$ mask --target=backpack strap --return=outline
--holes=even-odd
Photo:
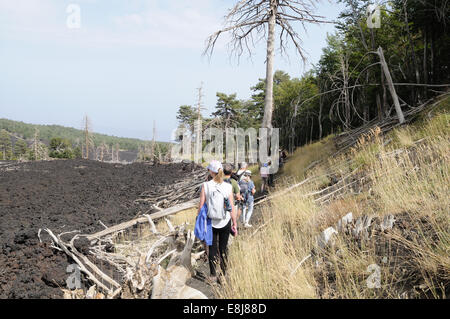
[[[204,182],[203,185],[205,192],[205,201],[206,203],[209,196],[209,191],[208,182]]]

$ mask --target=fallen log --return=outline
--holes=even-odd
[[[311,179],[309,177],[301,182],[291,186],[287,188],[280,192],[276,193],[273,195],[266,197],[263,199],[259,201],[254,204],[255,206],[267,201],[272,200],[272,199],[280,196],[285,194],[294,189],[302,185]]]
[[[107,235],[126,229],[135,225],[149,222],[148,216],[143,216],[108,228],[96,233],[88,235],[83,235],[89,240],[95,240]],[[173,206],[150,215],[152,220],[160,218],[177,213],[184,210],[192,208],[197,207],[200,199],[193,199],[193,200]]]
[[[96,278],[94,275],[85,265],[79,258],[85,259],[80,256],[81,254],[73,252],[68,249],[69,247],[73,249],[69,244],[64,243],[61,239],[54,235],[50,229],[44,229],[50,236],[54,242],[58,246],[79,265],[81,271],[87,275],[89,279],[93,281],[96,285],[107,293],[112,298],[116,296],[116,292],[119,289],[120,292],[121,286],[102,272],[96,267],[91,267],[92,271],[104,279],[108,279],[107,281],[114,287],[115,285],[116,290],[115,292],[109,287],[108,287]],[[90,262],[90,267],[92,264]]]

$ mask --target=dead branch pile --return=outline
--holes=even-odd
[[[367,134],[371,131],[378,127],[381,131],[382,135],[397,127],[401,125],[399,121],[397,116],[391,116],[380,121],[377,119],[371,121],[364,125],[357,128],[356,129],[339,134],[334,140],[336,147],[338,151],[335,155],[340,154],[344,152],[355,145],[358,141],[361,136]],[[432,112],[432,108],[439,103],[442,97],[448,96],[448,93],[447,93],[416,107],[410,109],[404,113],[405,119],[405,123],[408,123],[415,119],[425,108],[429,108]]]
[[[205,180],[205,170],[197,168],[182,179],[170,185],[164,186],[156,186],[154,189],[144,192],[139,196],[140,198],[135,200],[136,203],[144,203],[151,204],[153,209],[159,210],[170,207],[189,200],[193,198],[199,197],[200,187]]]
[[[65,298],[154,298],[207,298],[203,293],[186,285],[186,281],[192,277],[196,260],[200,258],[203,253],[200,242],[194,242],[195,238],[193,232],[188,230],[186,224],[174,227],[170,221],[165,218],[168,230],[164,232],[159,232],[151,216],[146,214],[144,217],[149,225],[149,233],[145,236],[140,236],[136,239],[132,240],[123,235],[126,228],[122,227],[118,230],[101,234],[85,235],[77,234],[68,242],[61,238],[69,233],[56,235],[49,229],[43,229],[51,236],[53,248],[64,251],[79,267],[80,271],[86,275],[86,279],[92,284],[86,293],[65,291]],[[114,268],[121,280],[116,281],[94,264],[91,260],[106,262]],[[84,254],[77,250],[75,242],[81,238],[89,241],[87,252]],[[134,226],[133,222],[127,224]]]

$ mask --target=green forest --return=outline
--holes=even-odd
[[[34,159],[36,158],[34,146],[35,133],[39,142],[37,146],[40,154],[56,158],[82,158],[86,138],[84,130],[77,129],[58,125],[46,125],[30,124],[22,122],[5,119],[0,119],[0,159],[7,160],[15,160],[21,158]],[[143,151],[151,148],[151,141],[145,141],[140,139],[119,137],[96,133],[89,132],[89,149],[95,149],[100,148],[104,153],[108,149],[136,152],[141,160],[149,157]],[[157,142],[156,150],[162,153],[167,152],[170,143]]]
[[[380,7],[380,28],[369,28],[365,12],[370,2],[365,0],[339,0],[348,8],[339,14],[336,34],[329,34],[319,62],[300,78],[293,78],[284,71],[278,70],[273,74],[273,111],[272,126],[280,129],[280,146],[291,151],[298,147],[331,134],[354,129],[372,121],[377,121],[396,116],[394,102],[381,64],[380,49],[390,73],[401,109],[405,111],[421,105],[433,97],[446,92],[450,82],[449,67],[450,34],[448,30],[450,15],[448,4],[445,0],[427,1],[416,1],[394,0]],[[240,99],[233,93],[218,92],[216,110],[209,116],[203,116],[203,121],[219,127],[260,127],[263,121],[266,91],[266,79],[259,79],[251,88],[252,94],[250,99]],[[184,105],[179,107],[177,118],[181,125],[191,128],[198,117],[198,106]]]

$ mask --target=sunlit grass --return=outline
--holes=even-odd
[[[352,150],[335,158],[328,158],[334,149],[331,138],[302,147],[291,156],[283,171],[283,178],[300,181],[307,176],[311,181],[272,200],[260,208],[262,215],[262,227],[256,233],[250,232],[238,237],[231,247],[226,281],[217,292],[218,297],[233,298],[405,298],[399,292],[406,283],[434,298],[449,298],[443,294],[450,283],[450,204],[448,188],[450,184],[449,113],[441,107],[434,116],[409,127],[397,129],[383,137],[376,129],[360,140]],[[395,230],[390,240],[409,254],[405,257],[397,256],[399,252],[387,250],[384,254],[375,253],[376,241],[358,248],[347,238],[338,236],[335,247],[327,256],[329,265],[316,267],[313,262],[307,261],[293,273],[299,262],[310,253],[315,244],[315,236],[327,227],[334,225],[341,217],[350,212],[356,217],[363,215],[383,216],[391,214],[407,223],[403,231]],[[364,179],[370,186],[357,194],[349,190],[337,199],[320,204],[310,194],[324,188],[330,181],[330,173],[340,178],[349,175]],[[367,280],[371,273],[368,267],[373,264],[380,265],[381,287],[376,290],[368,287]],[[414,270],[414,278],[406,278],[404,274],[405,264],[386,266],[389,261],[400,257],[406,265]],[[311,163],[323,159],[321,163],[311,169],[305,170]],[[387,257],[384,261],[379,257]]]

